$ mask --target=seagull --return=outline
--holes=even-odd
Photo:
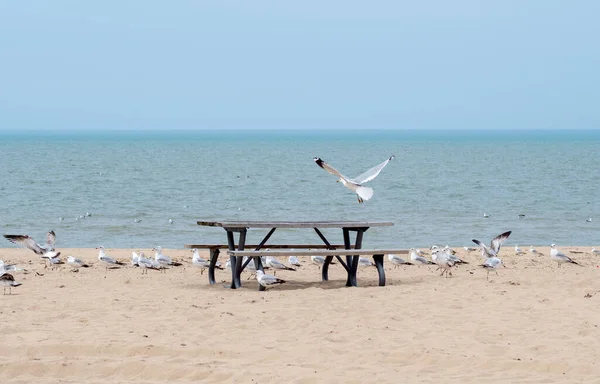
[[[56,258],[60,256],[60,252],[56,252],[54,249],[55,240],[56,236],[54,231],[49,231],[46,236],[46,244],[42,245],[38,244],[34,239],[27,235],[3,235],[6,239],[13,243],[29,249],[38,255],[43,258],[49,259]]]
[[[484,218],[489,218],[490,216],[490,215],[484,212],[483,215]]]
[[[143,252],[139,252],[139,254],[137,254],[137,264],[142,270],[142,274],[147,274],[147,270],[150,269],[158,270],[161,268],[156,266],[156,262],[145,257],[145,255]]]
[[[313,158],[317,165],[329,173],[338,177],[337,181],[342,183],[345,186],[357,194],[358,202],[368,201],[373,195],[373,189],[368,187],[364,187],[363,184],[374,179],[391,160],[396,157],[392,155],[382,163],[368,170],[355,178],[349,178],[345,176],[333,167],[328,164],[321,159],[316,157]]]
[[[108,270],[109,266],[122,265],[123,265],[123,263],[119,261],[116,260],[105,253],[105,248],[102,246],[100,246],[95,249],[99,249],[98,260],[106,264],[106,270]]]
[[[143,219],[134,219],[134,223],[140,223],[142,220]]]
[[[597,248],[592,248],[591,251],[591,253],[596,255],[600,255],[600,250],[596,249]]]
[[[179,266],[182,264],[177,262],[173,262],[169,256],[162,254],[162,249],[161,245],[156,247],[151,250],[155,251],[155,261],[164,266],[168,265],[171,266]]]
[[[7,264],[2,260],[0,260],[0,274],[4,273],[2,272],[17,271],[21,271],[25,269],[23,269],[18,267],[14,264]]]
[[[394,263],[395,268],[399,267],[401,265],[411,265],[413,264],[404,260],[404,259],[397,255],[393,254],[388,254],[388,259],[393,265]],[[411,257],[413,252],[416,256],[416,253],[413,247],[411,254]]]
[[[323,265],[325,262],[325,257],[321,256],[311,256],[311,261],[316,264],[319,265]]]
[[[11,289],[13,288],[11,287],[16,287],[22,285],[21,283],[15,281],[13,276],[9,273],[3,272],[0,271],[0,284],[4,286],[3,290],[3,294],[6,295],[6,287],[10,288],[9,289],[9,294],[12,294]]]
[[[463,246],[464,250],[469,253],[476,250],[476,248],[465,246]]]
[[[451,255],[445,252],[436,250],[435,252],[436,254],[435,262],[442,270],[442,272],[440,276],[443,276],[445,273],[447,278],[449,276],[452,276],[451,268],[456,264],[455,261],[451,260],[450,257]]]
[[[524,252],[521,248],[520,249],[518,245],[515,245],[515,254],[518,255],[523,255],[524,253]]]
[[[410,258],[413,263],[417,265],[424,265],[433,264],[432,262],[428,260],[424,257],[418,254],[417,250],[411,247],[410,252]],[[391,258],[390,261],[392,261]]]
[[[192,265],[201,269],[201,275],[203,274],[204,270],[209,268],[211,262],[207,260],[200,257],[198,249],[193,248],[195,249],[192,249],[193,254],[192,259]],[[220,269],[222,270],[223,268],[215,264],[215,268]]]
[[[558,263],[558,267],[560,267],[562,263],[570,263],[574,264],[579,265],[578,263],[574,261],[569,257],[557,249],[555,244],[552,244],[551,247],[550,255],[551,259],[557,262]]]
[[[173,222],[173,219],[169,218],[168,220],[169,224],[173,224],[174,220]]]
[[[586,222],[592,222],[592,218],[591,217],[587,219],[586,218]]]
[[[375,264],[370,260],[369,259],[359,255],[358,266],[365,267],[375,266]]]
[[[495,257],[497,256],[502,244],[510,235],[512,231],[508,231],[501,234],[492,239],[491,243],[489,248],[484,244],[478,240],[474,239],[472,241],[481,247],[481,253],[484,258]]]
[[[289,256],[288,261],[289,264],[295,266],[300,267],[301,265],[300,261],[299,261],[298,257],[294,256]]]
[[[274,257],[272,256],[267,256],[266,259],[266,265],[275,270],[288,270],[295,271],[296,269],[289,267],[282,263]]]
[[[544,254],[538,251],[531,245],[530,248],[530,253],[540,256],[543,256]]]
[[[134,250],[132,253],[131,265],[135,267],[138,266],[139,268],[139,255]]]
[[[274,276],[265,274],[264,273],[264,272],[260,270],[256,271],[256,278],[259,284],[264,287],[267,288],[270,286],[278,284],[282,284],[286,282],[286,281],[278,278]]]
[[[79,267],[87,268],[90,266],[89,265],[85,263],[80,259],[76,258],[72,256],[68,256],[67,259],[67,264],[71,265],[76,268],[81,268]]]
[[[500,258],[493,256],[495,257],[490,257],[486,259],[486,261],[480,266],[486,269],[487,274],[486,276],[486,280],[489,280],[489,274],[490,270],[494,270],[498,276],[497,270],[496,272],[495,270],[501,266],[503,262]]]

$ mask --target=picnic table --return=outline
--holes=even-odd
[[[335,246],[326,238],[321,229],[333,228],[342,230],[344,250],[361,249],[364,235],[369,228],[376,227],[393,226],[393,222],[383,221],[263,221],[197,221],[197,225],[223,228],[226,232],[228,248],[230,252],[230,260],[232,277],[231,282],[231,289],[241,288],[241,273],[248,263],[253,260],[257,270],[263,270],[260,252],[255,253],[245,261],[241,254],[235,256],[235,251],[244,251],[248,232],[249,229],[264,229],[268,231],[262,240],[254,247],[256,252],[264,248],[273,234],[278,228],[293,229],[312,229],[326,246],[328,250],[334,250]],[[341,251],[335,256],[348,273],[346,286],[357,286],[357,274],[359,255]],[[322,270],[322,281],[328,281],[328,268],[334,256],[331,251],[325,251],[325,260]],[[217,259],[214,254],[210,259],[209,274],[213,274]],[[381,255],[381,262],[377,263],[380,276],[383,271],[383,255]],[[354,244],[351,243],[350,232],[355,232]],[[346,255],[345,263],[339,255]],[[235,239],[235,234],[238,234],[238,240]],[[378,250],[373,250],[374,256]]]

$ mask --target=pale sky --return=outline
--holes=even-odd
[[[309,1],[153,1],[7,0],[0,3],[0,130],[172,129],[518,129],[600,129],[600,1],[531,0],[449,1]]]

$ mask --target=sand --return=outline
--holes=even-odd
[[[74,255],[95,264],[73,273],[67,264],[49,270],[27,249],[0,249],[0,259],[20,264],[28,271],[12,273],[23,285],[13,289],[13,295],[0,296],[0,383],[155,383],[176,382],[305,383],[328,382],[361,383],[416,383],[599,382],[600,372],[598,341],[600,334],[600,257],[590,254],[591,247],[564,247],[560,249],[583,264],[558,267],[549,258],[549,247],[537,248],[547,256],[515,256],[511,246],[501,249],[506,266],[487,280],[485,271],[476,266],[480,256],[457,248],[459,255],[473,263],[455,270],[453,278],[442,278],[429,267],[394,267],[386,264],[388,286],[378,287],[375,267],[359,270],[359,288],[344,288],[345,274],[339,265],[331,267],[329,283],[320,283],[320,271],[307,261],[297,272],[283,271],[276,274],[291,283],[258,293],[256,280],[244,281],[242,290],[228,290],[229,272],[217,271],[217,285],[208,285],[207,276],[191,266],[189,250],[163,250],[168,255],[184,264],[163,274],[153,271],[144,276],[139,269],[130,267],[108,271],[97,262],[95,249],[61,249],[63,256]],[[107,249],[107,254],[128,262],[132,250]]]

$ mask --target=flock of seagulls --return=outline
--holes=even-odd
[[[450,277],[455,266],[468,263],[455,255],[456,252],[447,245],[442,249],[434,245],[430,248],[431,254],[431,261],[425,257],[426,253],[413,247],[409,251],[409,261],[395,254],[387,254],[387,260],[396,268],[404,265],[409,266],[435,265],[441,272],[440,276]],[[263,268],[273,270],[273,275],[266,274],[262,271],[257,270],[253,260],[243,259],[248,271],[255,276],[259,284],[265,287],[282,284],[286,281],[275,276],[277,271],[296,271],[302,264],[297,256],[289,256],[287,265],[272,256],[262,257]],[[55,231],[49,231],[46,235],[46,242],[42,244],[38,243],[31,237],[27,235],[3,235],[8,241],[31,250],[43,260],[46,266],[63,263],[60,258],[61,253],[55,250],[56,236]],[[476,239],[471,240],[478,246],[484,261],[478,265],[486,270],[486,279],[489,280],[489,275],[492,271],[498,274],[497,270],[503,265],[503,261],[498,257],[503,243],[511,236],[511,231],[507,231],[493,238],[488,245]],[[162,247],[158,246],[153,248],[154,258],[147,258],[142,251],[132,252],[131,266],[139,267],[144,275],[150,270],[157,270],[162,272],[171,267],[183,265],[163,253]],[[3,294],[12,293],[11,289],[20,285],[9,272],[23,270],[12,264],[7,264],[0,260],[0,284],[4,286]],[[98,246],[98,262],[105,266],[106,270],[123,267],[125,263],[114,258],[107,254],[104,246]],[[559,268],[565,263],[581,265],[558,249],[554,243],[550,249],[550,259],[557,263]],[[206,260],[201,257],[198,249],[192,249],[192,265],[201,270],[201,274],[210,267],[210,261]],[[92,266],[73,256],[67,256],[66,263],[75,269],[86,268]],[[371,267],[375,265],[369,258],[359,257],[359,267]],[[326,259],[322,256],[311,256],[311,262],[320,267],[325,263]],[[368,172],[378,174],[392,157]],[[538,256],[545,256],[531,245],[528,253]],[[527,253],[515,244],[515,255],[523,255]],[[468,253],[478,250],[478,248],[464,246],[464,250]],[[600,255],[600,250],[592,247],[591,254]],[[221,262],[217,261],[215,267],[222,270]],[[225,268],[230,268],[228,260]]]

